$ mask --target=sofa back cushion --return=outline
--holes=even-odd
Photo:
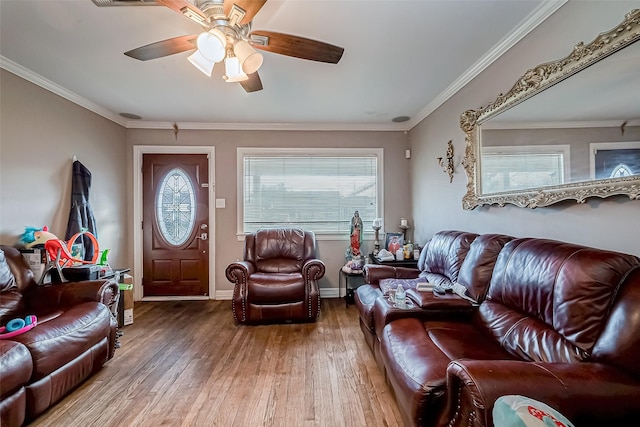
[[[300,272],[304,263],[307,259],[315,258],[315,240],[313,232],[292,228],[275,228],[273,229],[262,229],[253,234],[247,235],[245,241],[245,259],[254,263],[257,271],[267,273],[289,273]]]
[[[14,276],[6,260],[4,252],[0,247],[0,292],[8,291],[17,289]]]
[[[512,240],[506,244],[498,257],[485,301],[480,305],[478,321],[510,353],[525,360],[555,362],[573,362],[588,358],[605,325],[615,297],[624,278],[640,261],[636,256],[544,239],[525,238]]]
[[[592,352],[592,360],[614,365],[640,378],[640,365],[638,358],[640,351],[640,264],[625,279],[623,285],[617,294],[611,313],[601,334]]]
[[[477,234],[467,232],[451,230],[447,230],[436,233],[423,249],[418,264],[418,268],[421,272],[420,277],[431,283],[448,286],[450,286],[458,280],[458,275],[462,264],[469,250],[471,244],[477,236]]]
[[[19,250],[11,246],[0,245],[0,249],[3,251],[6,262],[8,265],[15,280],[15,285],[20,293],[24,293],[37,287],[37,284],[34,278],[34,275],[27,262],[22,255]]]
[[[511,236],[499,234],[485,234],[477,236],[471,244],[464,260],[460,268],[457,282],[463,285],[467,290],[467,294],[477,302],[481,302],[485,297],[493,272],[495,264],[499,254],[506,243],[513,239]]]

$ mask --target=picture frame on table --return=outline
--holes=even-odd
[[[402,249],[404,242],[404,233],[400,232],[386,232],[386,238],[385,249],[394,254],[395,254],[398,249]]]

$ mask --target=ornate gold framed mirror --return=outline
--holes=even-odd
[[[462,114],[459,124],[466,135],[466,145],[463,163],[468,179],[466,194],[463,198],[463,208],[469,210],[489,203],[503,206],[507,203],[530,208],[546,206],[565,200],[575,200],[580,204],[590,197],[607,197],[615,195],[625,195],[632,199],[640,199],[640,61],[640,17],[640,9],[633,9],[616,28],[600,34],[590,44],[578,43],[567,57],[529,69],[505,95],[500,94],[494,102],[476,110],[469,110]]]

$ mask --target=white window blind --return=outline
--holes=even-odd
[[[482,157],[482,167],[481,171],[482,193],[492,193],[558,185],[565,182],[568,169],[569,147],[565,145],[554,145],[552,146],[519,146],[483,148]]]
[[[353,213],[357,210],[364,223],[370,222],[380,215],[378,211],[380,190],[381,150],[368,150],[357,152],[347,149],[313,150],[290,152],[276,149],[253,152],[249,149],[239,150],[242,166],[241,211],[241,233],[251,232],[263,227],[294,226],[314,231],[319,234],[348,234]]]

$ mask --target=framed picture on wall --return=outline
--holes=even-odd
[[[385,248],[394,255],[397,250],[402,248],[404,243],[404,233],[394,233],[388,232],[390,233],[386,233],[386,239]]]

